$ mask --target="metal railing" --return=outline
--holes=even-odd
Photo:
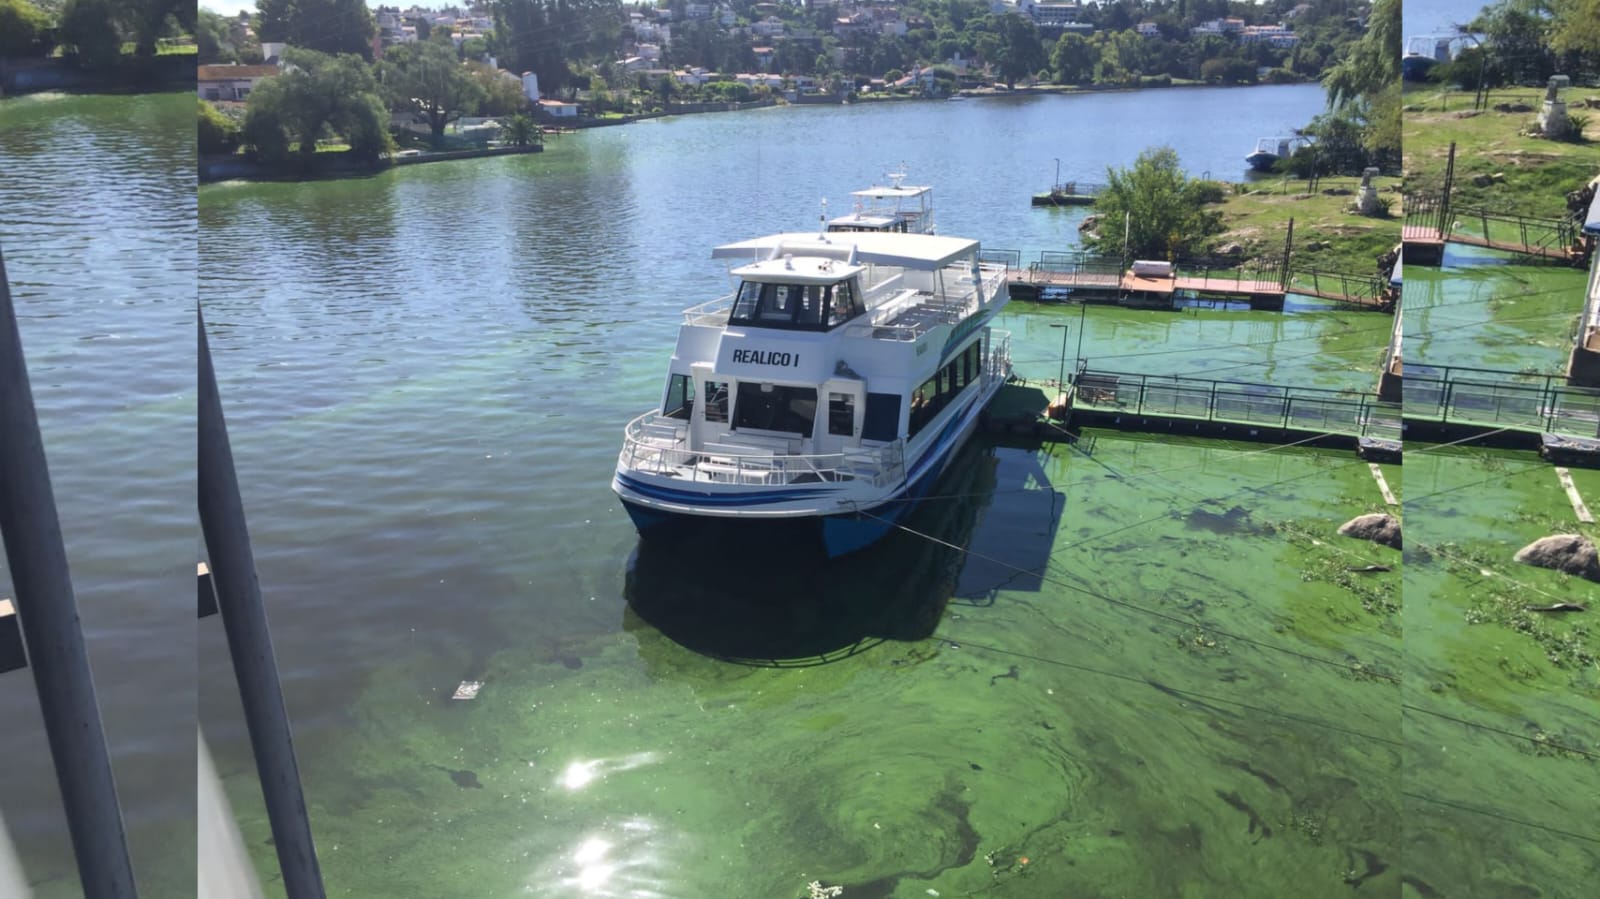
[[[901,440],[879,447],[863,447],[835,453],[815,454],[782,454],[753,443],[744,445],[737,434],[693,448],[689,439],[687,423],[652,411],[627,424],[618,466],[621,470],[667,475],[689,482],[758,486],[780,486],[798,483],[865,481],[881,487],[903,477],[904,446]]]
[[[1387,303],[1385,279],[1375,275],[1361,276],[1310,269],[1294,270],[1286,289],[1290,292],[1301,293],[1364,305],[1383,305]]]
[[[1404,377],[1403,394],[1406,417],[1452,424],[1482,425],[1536,433],[1552,433],[1573,436],[1600,436],[1600,390],[1565,385],[1563,376],[1485,369],[1413,365]]]
[[[1324,389],[1237,382],[1171,375],[1155,375],[1093,370],[1080,364],[1075,381],[1074,406],[1084,408],[1138,415],[1156,415],[1355,436],[1399,436],[1399,410],[1369,395]]]

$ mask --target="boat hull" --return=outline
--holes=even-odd
[[[927,454],[914,466],[904,487],[856,511],[825,514],[738,518],[741,526],[796,530],[813,537],[830,559],[867,548],[877,542],[913,511],[970,438],[993,391],[973,403],[956,418],[950,421]],[[619,491],[621,501],[642,538],[697,527],[709,521],[728,522],[730,518],[653,507],[631,500],[626,493]],[[622,484],[637,490],[637,485]]]
[[[1437,62],[1433,58],[1419,55],[1413,55],[1402,58],[1402,78],[1407,81],[1419,82],[1427,80],[1429,73]]]
[[[1280,157],[1276,154],[1261,152],[1251,154],[1244,159],[1251,167],[1254,171],[1270,171]]]

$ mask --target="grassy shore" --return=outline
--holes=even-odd
[[[1559,217],[1566,211],[1566,193],[1581,188],[1600,172],[1600,110],[1581,108],[1588,93],[1579,88],[1563,92],[1570,113],[1587,120],[1581,142],[1554,141],[1523,134],[1536,117],[1536,112],[1494,112],[1497,104],[1520,104],[1538,110],[1545,94],[1541,88],[1522,88],[1490,91],[1487,111],[1474,111],[1472,93],[1423,87],[1406,92],[1403,137],[1406,191],[1436,192],[1442,188],[1449,146],[1456,145],[1453,203],[1460,207],[1482,207],[1495,211],[1547,218]],[[1487,183],[1473,183],[1480,176],[1486,176]]]
[[[1359,178],[1321,178],[1316,192],[1309,191],[1306,181],[1265,180],[1237,185],[1219,206],[1227,231],[1215,240],[1216,247],[1238,242],[1248,257],[1281,256],[1290,218],[1294,220],[1293,269],[1314,269],[1357,275],[1376,273],[1376,259],[1400,242],[1398,178],[1381,177],[1374,179],[1381,197],[1391,205],[1388,217],[1364,217],[1353,212]]]

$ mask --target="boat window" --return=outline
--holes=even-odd
[[[828,291],[828,285],[809,285],[804,288],[804,293],[800,300],[799,310],[796,319],[797,324],[807,327],[814,327],[821,324],[826,291]]]
[[[896,440],[899,435],[899,417],[901,402],[901,396],[897,394],[867,393],[862,436],[866,440],[889,442]]]
[[[729,392],[727,383],[707,381],[705,387],[707,398],[704,414],[707,422],[727,423],[728,419]]]
[[[832,286],[831,302],[828,312],[828,327],[832,328],[862,313],[864,309],[854,288],[855,281],[844,281]]]
[[[829,435],[854,436],[854,398],[852,394],[829,393],[828,431]]]
[[[915,436],[937,413],[943,404],[938,391],[939,378],[937,374],[913,391],[911,403],[908,436]]]
[[[864,311],[852,288],[845,296],[847,306],[839,307],[840,299],[836,292],[847,285],[813,284],[809,285],[744,282],[740,287],[729,316],[729,324],[745,324],[778,329],[823,330]]]
[[[734,428],[779,431],[808,436],[812,434],[817,402],[817,390],[811,387],[795,387],[749,382],[739,382],[734,412]]]
[[[679,419],[689,419],[692,414],[694,402],[694,393],[693,382],[687,375],[673,374],[670,378],[663,410],[664,416]]]
[[[742,282],[730,315],[730,322],[754,320],[761,296],[762,285],[754,282]]]

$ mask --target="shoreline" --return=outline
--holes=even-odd
[[[314,159],[311,168],[274,169],[262,163],[235,157],[200,156],[198,162],[198,180],[201,185],[226,181],[277,182],[319,181],[355,177],[370,177],[402,166],[490,157],[523,155],[542,152],[544,148],[540,143],[523,147],[490,147],[406,156],[393,155],[375,163],[355,162],[345,158],[343,154],[322,154],[333,157],[325,162]]]

